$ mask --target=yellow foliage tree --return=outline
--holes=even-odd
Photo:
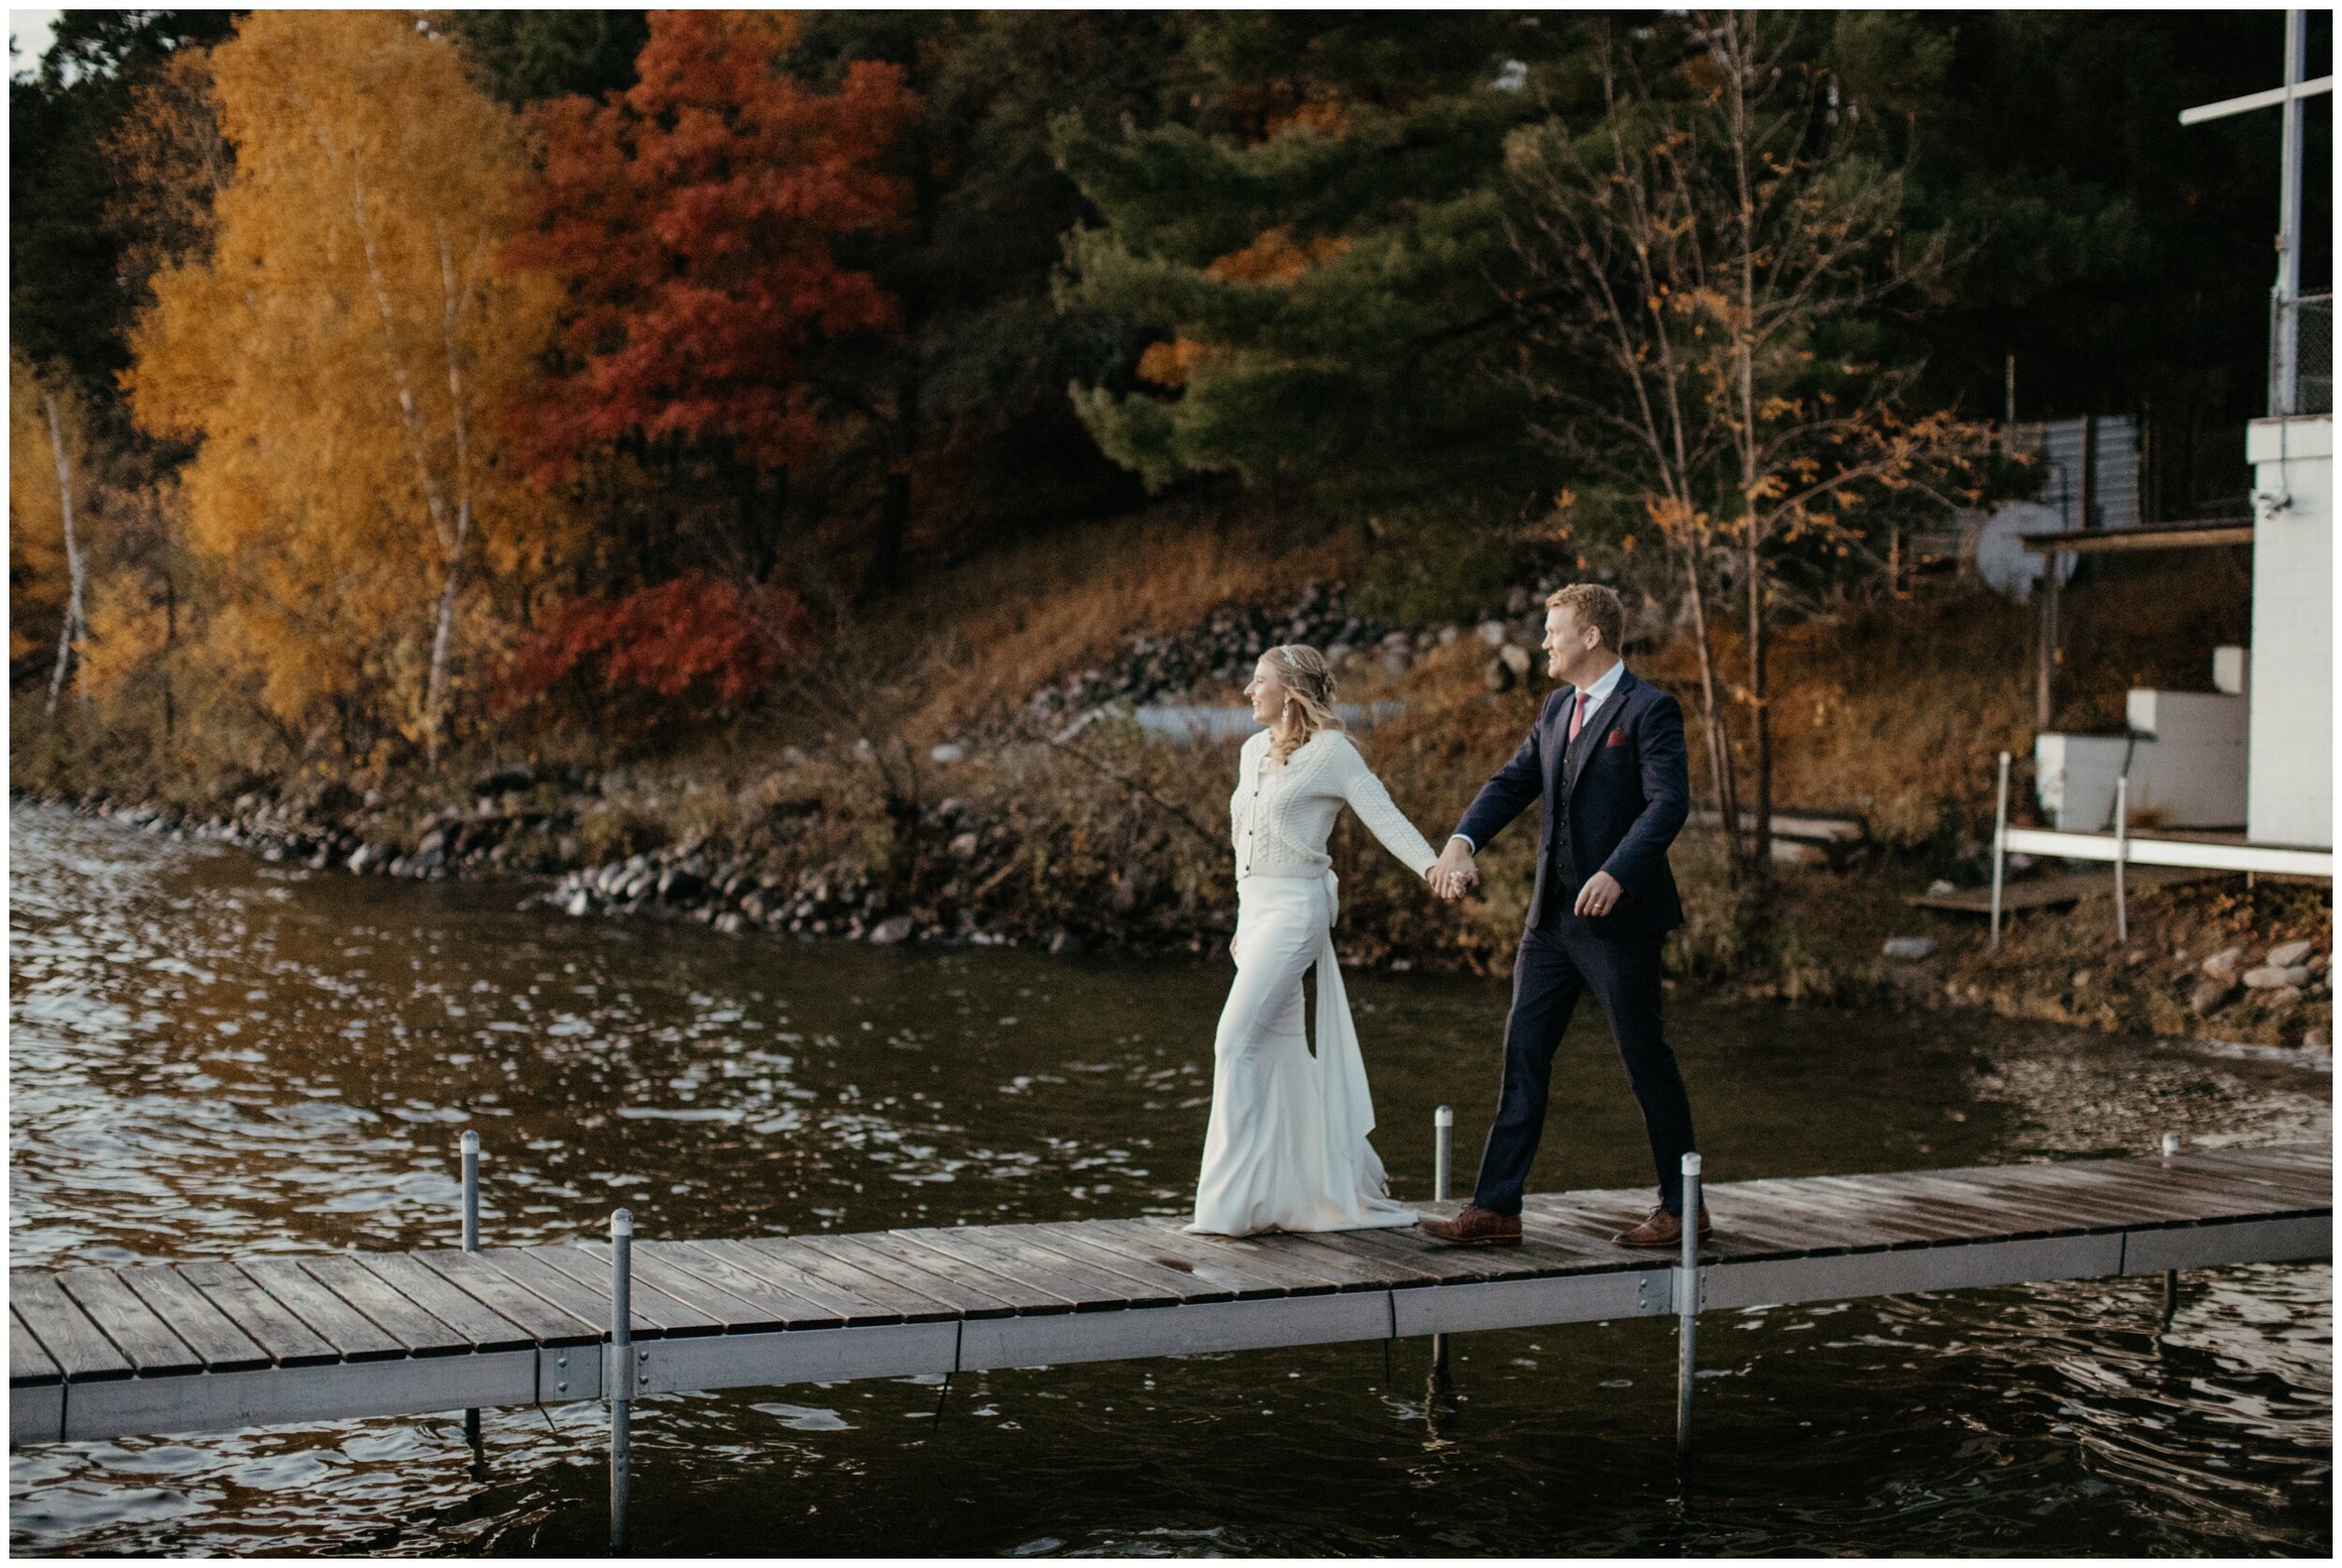
[[[504,412],[526,392],[551,333],[556,299],[547,280],[497,266],[517,222],[513,193],[526,155],[517,120],[470,83],[452,44],[418,28],[406,12],[254,12],[211,54],[212,93],[235,167],[215,207],[211,252],[158,273],[125,380],[138,417],[151,432],[200,436],[201,450],[181,477],[188,542],[226,586],[208,621],[215,654],[258,682],[262,702],[290,729],[310,732],[334,717],[388,720],[436,762],[446,738],[459,646],[476,657],[496,631],[496,589],[537,577],[566,535],[557,508],[524,484],[506,440]]]

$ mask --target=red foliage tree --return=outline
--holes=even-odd
[[[918,103],[893,65],[855,62],[834,94],[813,93],[780,67],[798,24],[774,12],[654,11],[634,87],[601,103],[572,96],[540,111],[546,163],[530,194],[532,221],[512,259],[560,275],[571,301],[563,344],[569,362],[540,405],[525,410],[535,471],[552,478],[584,449],[630,438],[718,442],[726,460],[767,473],[818,452],[823,436],[808,384],[808,361],[820,345],[888,326],[894,303],[867,272],[842,265],[832,249],[837,240],[897,225],[909,199],[904,181],[879,171],[876,161],[914,115]]]
[[[510,678],[509,701],[540,696],[589,665],[599,665],[605,692],[630,691],[668,699],[704,696],[730,706],[756,695],[810,646],[810,619],[801,600],[785,590],[766,585],[749,586],[695,572],[615,600],[573,599],[518,651]]]

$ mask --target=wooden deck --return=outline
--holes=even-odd
[[[609,1344],[610,1256],[607,1245],[272,1257],[136,1267],[11,1272],[9,1427],[13,1442],[79,1440],[719,1388],[1375,1339],[1676,1312],[1675,1258],[1618,1249],[1606,1238],[1650,1200],[1641,1189],[1533,1196],[1519,1250],[1448,1251],[1401,1231],[1229,1239],[1187,1235],[1167,1219],[1113,1220],[735,1240],[633,1241],[630,1345],[618,1365]],[[2141,1159],[1712,1184],[1706,1193],[1719,1234],[1701,1252],[1696,1305],[1712,1309],[2332,1256],[2331,1152],[2323,1146],[2290,1146]]]

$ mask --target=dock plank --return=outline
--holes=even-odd
[[[328,1342],[343,1359],[353,1362],[398,1358],[408,1354],[406,1345],[320,1284],[289,1256],[249,1259],[239,1265],[245,1274]]]
[[[40,1344],[15,1309],[10,1308],[10,1382],[12,1387],[54,1383],[62,1381],[63,1375],[56,1362]]]
[[[1023,1289],[994,1278],[980,1282],[963,1271],[952,1275],[926,1267],[893,1237],[846,1235],[805,1236],[797,1239],[806,1249],[954,1308],[965,1318],[978,1319],[1062,1309],[1063,1304],[1037,1291]]]
[[[771,1324],[783,1330],[842,1325],[844,1316],[700,1250],[696,1243],[638,1241],[633,1245],[636,1259],[659,1258],[681,1274],[718,1287],[749,1305]]]
[[[1338,1269],[1307,1264],[1260,1243],[1187,1231],[1180,1220],[1164,1218],[1098,1221],[1136,1247],[1160,1249],[1197,1266],[1224,1270],[1281,1286],[1286,1294],[1297,1296],[1370,1289],[1372,1284],[1354,1264],[1345,1263]]]
[[[27,1271],[10,1271],[10,1303],[68,1383],[128,1377],[132,1374],[132,1365],[63,1290],[56,1276]]]
[[[94,1267],[67,1270],[56,1277],[59,1285],[141,1375],[183,1375],[201,1370],[202,1361],[111,1268]]]
[[[272,1365],[268,1353],[224,1313],[206,1294],[174,1269],[167,1266],[139,1266],[118,1270],[122,1281],[179,1336],[211,1371],[221,1372],[256,1369]]]
[[[600,1339],[607,1327],[553,1302],[491,1262],[485,1253],[434,1249],[410,1254],[416,1263],[478,1300],[547,1346],[575,1345]]]
[[[775,1288],[802,1297],[836,1314],[836,1321],[844,1327],[877,1327],[905,1323],[901,1310],[871,1299],[804,1266],[808,1261],[819,1263],[818,1259],[786,1257],[761,1245],[778,1238],[701,1239],[690,1244],[691,1248],[729,1265],[772,1282]]]
[[[846,1294],[896,1314],[900,1321],[911,1323],[937,1321],[959,1315],[940,1287],[912,1286],[873,1271],[812,1245],[812,1237],[776,1238],[748,1242],[749,1250],[765,1253],[827,1283]]]
[[[1182,1303],[1193,1304],[1234,1300],[1237,1293],[1193,1271],[1140,1258],[1104,1245],[1087,1234],[1088,1225],[1018,1226],[1017,1235],[1039,1249],[1075,1262],[1082,1263],[1131,1281],[1134,1286],[1174,1292]]]
[[[221,1312],[255,1341],[277,1367],[288,1368],[325,1365],[341,1359],[334,1347],[230,1262],[209,1260],[174,1265],[179,1275],[204,1294]]]
[[[426,1310],[363,1265],[355,1254],[344,1253],[297,1259],[297,1266],[321,1289],[370,1322],[411,1355],[424,1356],[469,1353],[474,1348],[471,1340]]]
[[[488,1353],[526,1348],[537,1343],[537,1337],[523,1325],[507,1317],[407,1253],[349,1254],[360,1265],[445,1325],[476,1352]]]
[[[714,1321],[721,1332],[769,1331],[785,1328],[790,1319],[785,1313],[777,1314],[769,1306],[769,1293],[743,1295],[678,1265],[666,1250],[637,1240],[630,1247],[633,1280],[631,1294],[639,1297],[645,1288],[658,1292],[662,1299],[674,1301]],[[607,1279],[612,1263],[607,1243],[585,1243],[577,1250],[596,1258]]]
[[[721,1333],[723,1321],[683,1301],[645,1279],[642,1269],[636,1269],[630,1293],[630,1324],[632,1337],[643,1338]],[[612,1260],[607,1243],[588,1242],[566,1246],[529,1249],[526,1255],[530,1264],[567,1276],[583,1294],[580,1299],[608,1321],[612,1310]]]
[[[1069,1259],[1062,1259],[1011,1239],[991,1236],[989,1226],[897,1231],[893,1233],[907,1242],[930,1249],[967,1266],[1044,1289],[1068,1301],[1077,1312],[1136,1307],[1175,1306],[1180,1298],[1173,1291],[1128,1284],[1119,1278]]]
[[[1190,1272],[1199,1279],[1229,1291],[1234,1299],[1263,1299],[1331,1290],[1328,1285],[1299,1292],[1267,1269],[1227,1258],[1205,1249],[1176,1246],[1159,1231],[1133,1221],[1092,1221],[1085,1226],[1085,1237],[1093,1245],[1137,1260]]]

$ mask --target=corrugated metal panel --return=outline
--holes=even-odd
[[[2096,459],[2092,499],[2096,517],[2088,520],[2082,515],[2083,486],[2082,480],[2084,421],[2078,419],[2010,427],[2008,435],[2010,449],[2038,456],[2045,466],[2040,502],[2058,510],[2066,529],[2130,527],[2140,525],[2141,471],[2137,422],[2131,416],[2095,416]]]

